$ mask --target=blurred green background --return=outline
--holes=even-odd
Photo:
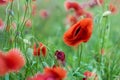
[[[64,5],[65,0],[37,0],[37,2],[32,2],[37,5],[37,8],[36,15],[31,17],[32,23],[31,29],[26,27],[24,30],[24,36],[26,39],[30,36],[35,36],[38,40],[39,41],[44,43],[51,51],[53,55],[56,50],[61,50],[65,52],[66,56],[66,65],[73,69],[74,71],[76,68],[76,63],[73,62],[76,62],[78,56],[77,55],[77,48],[70,47],[63,43],[63,35],[64,33],[67,29],[67,25],[65,25],[66,16],[71,13],[67,12],[66,11]],[[85,10],[92,12],[94,16],[94,28],[93,33],[91,38],[87,43],[83,44],[84,48],[83,47],[82,62],[81,72],[84,72],[86,70],[92,70],[97,67],[95,66],[97,65],[96,61],[95,61],[97,57],[95,56],[97,55],[99,51],[97,51],[98,49],[98,36],[99,30],[98,32],[99,21],[103,13],[101,7],[97,6],[96,7],[87,9]],[[109,15],[110,28],[110,32],[109,37],[106,42],[105,45],[106,45],[105,50],[106,60],[109,55],[107,57],[107,54],[111,53],[114,59],[119,56],[120,56],[120,17],[119,8],[117,14],[113,14]],[[0,19],[1,17],[3,21],[6,21],[6,10],[7,6],[0,6]],[[4,31],[0,31],[0,49],[4,51],[3,46],[5,42],[6,38],[4,38]],[[19,6],[20,4],[20,12],[19,10],[20,19],[20,21],[24,14],[24,5],[25,1],[20,1]],[[49,14],[48,18],[44,19],[43,20],[40,16],[40,10],[43,9],[47,10]],[[17,17],[17,0],[15,5],[14,3],[13,11],[14,13],[14,17]],[[90,0],[75,0],[81,3]],[[13,19],[16,23],[16,18],[14,18]],[[69,76],[68,80],[70,80],[71,77]],[[104,27],[102,24],[101,27]],[[8,40],[10,37],[9,35],[9,37]],[[119,68],[118,70],[120,70]],[[68,75],[70,75],[69,73]]]

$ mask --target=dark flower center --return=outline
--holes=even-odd
[[[80,26],[76,31],[74,36],[76,36],[79,32],[81,30]]]

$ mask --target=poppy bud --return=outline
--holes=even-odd
[[[116,6],[111,3],[109,5],[109,9],[111,12],[112,13],[116,13],[117,11],[117,10]]]
[[[31,19],[28,19],[25,24],[26,27],[31,27],[32,26],[32,22]]]
[[[37,44],[34,44],[33,53],[34,56],[39,56],[41,52],[42,54],[45,58],[47,51],[47,50],[46,46],[42,43],[40,41],[40,43],[36,45]],[[37,47],[37,45],[38,45],[38,46]]]
[[[33,55],[35,56],[39,56],[40,54],[40,48],[36,46],[38,45],[34,44],[33,51]]]
[[[55,53],[55,55],[58,61],[59,60],[62,62],[66,61],[65,60],[65,53],[61,51],[57,50]]]
[[[43,9],[41,10],[40,11],[40,17],[43,19],[45,19],[49,17],[49,14],[47,10]]]

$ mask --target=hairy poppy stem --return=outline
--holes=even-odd
[[[12,11],[13,7],[13,3],[14,2],[10,3],[11,4],[7,6],[6,11],[7,11],[6,14],[6,26],[5,24],[6,28],[5,31],[6,33],[4,35],[6,39],[5,40],[6,44],[5,42],[5,46],[4,44],[3,47],[7,46],[9,43],[8,44],[8,39],[6,38],[9,38],[10,34],[9,29],[10,31],[10,26],[9,26],[11,18],[9,17],[11,16],[10,12]],[[11,48],[11,45],[10,46]]]
[[[22,32],[24,29],[25,21],[26,23],[25,19],[27,15],[29,3],[27,2],[25,3],[26,9],[24,13],[23,20],[23,21],[20,26],[22,26],[21,31]],[[22,37],[23,37],[23,33],[21,33]]]
[[[81,46],[78,47],[78,65],[80,68],[81,57],[82,59],[81,55],[82,57],[82,49],[83,47],[81,43]]]

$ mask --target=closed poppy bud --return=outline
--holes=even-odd
[[[40,47],[38,45],[38,48],[36,44],[34,44],[33,53],[34,56],[39,56],[40,54]]]
[[[65,60],[65,53],[61,51],[57,50],[55,53],[55,55],[58,61],[59,60],[62,62],[66,61]]]
[[[44,10],[40,10],[40,16],[43,20],[44,19],[48,18],[49,14],[47,10],[43,9]]]
[[[40,47],[38,47],[37,50],[38,55],[40,55]]]
[[[41,53],[42,51],[43,56],[46,56],[47,50],[46,46],[42,43],[38,44],[40,45]]]
[[[117,10],[116,6],[111,3],[109,5],[109,9],[111,12],[112,13],[116,13],[117,11]]]
[[[25,24],[26,27],[31,27],[32,26],[32,22],[31,19],[28,19]]]
[[[46,52],[47,50],[45,46],[44,45],[41,49],[41,51],[44,57],[45,55],[46,57]]]
[[[37,9],[37,5],[36,4],[32,4],[32,14],[33,16],[36,15]],[[33,0],[35,1],[37,0]]]
[[[41,52],[43,56],[46,56],[47,50],[46,46],[43,43],[40,42],[39,45],[37,44],[37,45],[36,44],[34,44],[33,54],[34,56],[39,56]],[[37,45],[38,45],[38,46]]]
[[[85,18],[81,20],[69,28],[64,34],[63,39],[65,43],[69,46],[76,46],[83,42],[87,42],[90,38],[92,34],[93,24],[92,19],[90,18]]]

